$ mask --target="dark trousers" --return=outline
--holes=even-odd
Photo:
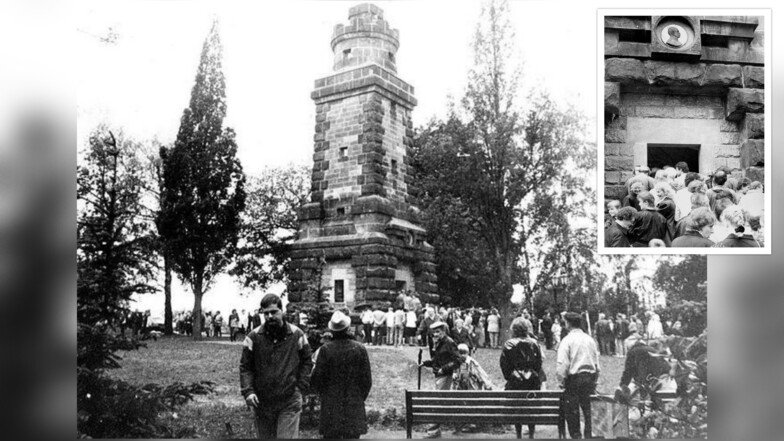
[[[570,375],[566,378],[564,387],[565,409],[565,418],[571,438],[592,438],[591,415],[591,396],[595,391],[597,378],[597,374],[593,373],[579,373],[574,375]],[[580,410],[582,410],[584,421],[584,434],[581,435],[580,426]]]
[[[299,424],[302,408],[302,396],[298,389],[290,398],[276,403],[268,404],[261,404],[256,410],[256,426],[259,439],[294,439],[299,438]]]
[[[610,338],[606,337],[602,337],[600,340],[600,353],[603,355],[612,355],[611,341]]]
[[[541,379],[537,376],[532,376],[530,379],[521,384],[510,385],[508,382],[505,386],[505,390],[530,390],[534,391],[541,390]],[[530,439],[534,439],[535,428],[535,424],[528,424],[528,436]],[[522,424],[515,424],[516,433],[518,438],[521,438]]]
[[[363,324],[363,328],[364,334],[365,343],[369,343],[368,344],[372,343],[372,324]]]

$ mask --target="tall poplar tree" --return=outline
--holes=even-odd
[[[240,162],[236,157],[237,148],[234,131],[223,127],[223,120],[226,114],[225,79],[222,70],[222,47],[216,20],[205,40],[189,106],[184,111],[174,147],[161,149],[163,164],[163,189],[158,224],[166,252],[176,273],[191,286],[194,296],[193,316],[194,338],[200,340],[202,325],[202,298],[216,276],[224,270],[231,261],[239,233],[240,215],[245,206],[244,175]]]
[[[569,216],[574,213],[574,206],[585,203],[584,182],[575,172],[588,168],[591,152],[583,138],[583,118],[571,108],[564,109],[552,100],[545,91],[534,91],[521,99],[521,66],[514,41],[514,30],[509,19],[508,3],[503,0],[490,0],[485,4],[473,39],[474,63],[469,73],[467,92],[446,123],[433,122],[421,132],[415,146],[415,163],[425,220],[458,227],[451,231],[464,233],[461,239],[432,231],[433,225],[429,224],[432,243],[436,244],[440,267],[446,264],[471,272],[489,274],[491,283],[480,283],[485,302],[503,308],[509,305],[515,283],[523,285],[527,302],[538,291],[542,291],[557,266],[548,254],[558,252],[554,237],[568,237]],[[442,219],[450,214],[437,206],[443,202],[460,206],[453,219]],[[461,262],[443,259],[458,252],[469,257]],[[472,281],[465,277],[456,281],[474,290]],[[425,177],[429,173],[437,173],[438,179]],[[454,157],[445,160],[440,152]],[[465,248],[477,245],[481,250]],[[533,275],[532,268],[540,270]]]

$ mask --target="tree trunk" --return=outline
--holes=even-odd
[[[193,336],[193,340],[202,340],[202,307],[201,305],[203,293],[203,282],[201,277],[197,275],[192,286],[194,294],[194,306],[192,310]]]
[[[172,272],[170,260],[165,252],[164,255],[164,272],[165,276],[164,289],[165,301],[164,324],[164,335],[173,335],[173,316],[171,300],[171,292]]]

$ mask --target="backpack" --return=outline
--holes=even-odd
[[[520,367],[514,370],[510,383],[513,389],[520,388],[527,388],[533,382],[539,380],[539,372],[542,366],[542,360],[541,351],[537,343],[529,339],[520,339],[515,345],[515,349],[517,350],[520,357],[518,360]]]

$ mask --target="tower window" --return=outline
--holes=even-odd
[[[345,215],[345,207],[339,207],[341,208],[337,208],[337,214],[340,215]]]
[[[351,57],[351,49],[349,48],[343,50],[343,55],[344,59],[347,59]]]
[[[393,174],[397,174],[397,160],[393,160],[395,159],[391,160],[391,173]]]
[[[341,147],[339,150],[339,160],[347,160],[348,157],[347,152],[348,148],[346,147]]]
[[[393,52],[388,52],[388,59],[393,62],[395,62],[395,56]]]
[[[345,301],[344,290],[344,280],[334,280],[334,303],[341,303]]]

